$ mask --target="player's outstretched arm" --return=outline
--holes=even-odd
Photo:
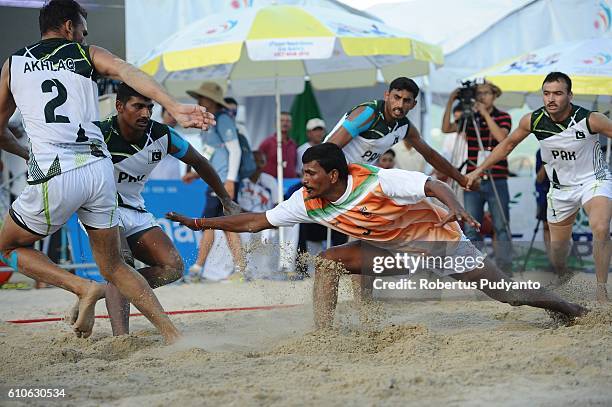
[[[425,195],[431,197],[435,197],[448,207],[448,216],[435,226],[441,226],[447,223],[457,221],[463,221],[479,231],[480,225],[463,207],[458,201],[453,192],[447,184],[440,181],[428,179],[425,184]]]
[[[467,187],[467,178],[456,169],[452,164],[436,151],[432,148],[422,139],[418,130],[413,126],[411,126],[406,136],[406,140],[425,158],[425,160],[437,170],[449,176],[459,183],[463,187]],[[478,189],[478,184],[472,184],[474,190]]]
[[[531,132],[530,124],[531,122],[531,114],[527,114],[520,120],[519,125],[513,132],[494,148],[486,160],[476,169],[467,175],[468,181],[467,187],[468,187],[478,180],[484,171],[505,158],[513,151],[515,147],[527,137]]]
[[[106,49],[95,46],[89,46],[90,56],[95,68],[101,75],[125,82],[141,94],[154,100],[166,108],[182,127],[189,128],[199,128],[205,130],[210,126],[215,124],[214,116],[206,111],[206,109],[198,105],[192,104],[182,104],[178,102],[170,95],[149,75],[106,50]]]
[[[608,138],[612,138],[612,122],[609,118],[602,114],[598,112],[594,112],[589,115],[588,122],[590,130],[594,133],[598,133],[607,136]]]
[[[237,203],[233,202],[231,198],[214,168],[209,164],[211,163],[189,144],[183,140],[188,145],[186,153],[181,159],[184,163],[193,168],[196,173],[211,187],[221,202],[224,208],[224,213],[228,215],[233,215],[241,213],[241,208]]]
[[[9,64],[7,60],[2,67],[0,75],[0,149],[19,156],[27,160],[29,156],[28,150],[19,144],[13,133],[7,129],[8,122],[11,116],[14,112],[16,108],[15,102],[9,87]]]
[[[206,230],[210,229],[221,230],[240,233],[245,232],[256,233],[262,230],[274,228],[267,219],[266,214],[262,212],[258,213],[243,213],[236,215],[211,218],[190,218],[174,212],[166,213],[166,218],[179,223],[193,230]]]

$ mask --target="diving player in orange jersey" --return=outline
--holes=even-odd
[[[342,150],[334,144],[324,143],[308,149],[303,156],[303,187],[273,209],[259,213],[249,213],[208,219],[187,217],[174,213],[167,214],[168,218],[195,230],[216,229],[240,232],[256,232],[266,229],[308,222],[322,224],[359,239],[353,242],[331,248],[320,254],[323,259],[340,263],[350,274],[362,274],[371,271],[375,257],[392,257],[396,253],[406,252],[439,256],[445,254],[452,259],[471,257],[483,259],[480,265],[473,264],[459,270],[443,266],[430,268],[438,275],[452,277],[462,282],[471,283],[493,299],[513,305],[527,305],[552,310],[573,318],[589,312],[579,305],[566,302],[555,294],[542,289],[494,289],[478,286],[479,281],[499,282],[510,281],[466,239],[456,221],[462,220],[476,228],[480,226],[459,203],[448,186],[421,173],[392,169],[385,170],[373,166],[347,163]],[[337,298],[339,275],[327,261],[317,263],[314,288],[315,324],[318,329],[331,326]],[[427,196],[436,197],[448,207],[448,211],[425,200]]]

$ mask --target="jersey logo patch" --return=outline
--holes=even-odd
[[[585,139],[586,137],[585,133],[581,131],[576,131],[575,137],[577,138],[575,139]]]
[[[162,157],[162,153],[161,150],[152,150],[150,151],[149,152],[149,158],[148,163],[151,164],[161,161]]]

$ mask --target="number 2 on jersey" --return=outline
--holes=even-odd
[[[58,79],[47,79],[41,85],[41,89],[43,93],[49,93],[53,92],[53,87],[57,88],[58,95],[52,99],[46,104],[44,109],[45,119],[47,123],[70,123],[69,118],[65,116],[55,114],[55,109],[65,103],[67,99],[67,91],[64,85]]]

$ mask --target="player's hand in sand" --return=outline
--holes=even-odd
[[[180,223],[182,225],[187,227],[192,230],[202,230],[202,225],[197,223],[200,219],[187,217],[183,215],[173,212],[168,212],[165,217],[170,220]]]
[[[216,123],[214,115],[207,111],[204,107],[194,104],[179,104],[172,108],[167,109],[180,125],[185,128],[198,128],[202,130],[208,130],[208,128],[215,125]]]
[[[480,230],[480,225],[463,207],[459,206],[455,208],[449,208],[447,217],[440,222],[435,225],[438,226],[442,226],[448,223],[458,221],[462,221],[466,224],[468,224],[478,231]]]

